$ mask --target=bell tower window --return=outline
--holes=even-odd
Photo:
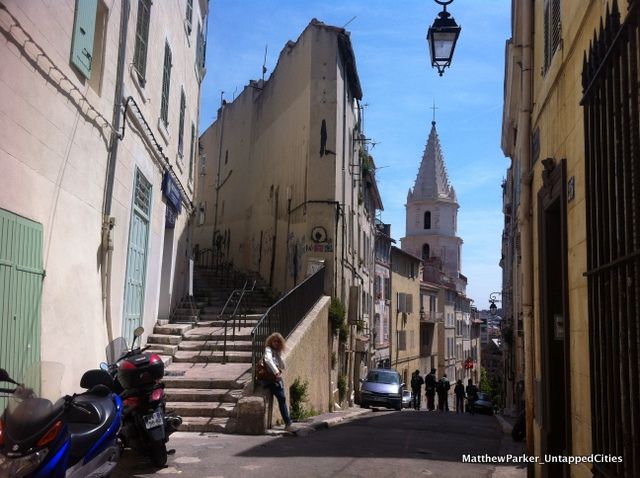
[[[426,211],[424,214],[424,229],[431,229],[431,213],[430,211]]]

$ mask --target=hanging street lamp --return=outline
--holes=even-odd
[[[428,28],[427,39],[431,57],[432,67],[436,67],[440,76],[442,76],[445,68],[450,66],[458,37],[462,28],[457,24],[446,8],[454,0],[433,0],[438,4],[443,6],[443,11],[439,13],[432,26]]]
[[[496,295],[502,295],[502,293],[500,292],[492,292],[489,299],[490,303],[489,310],[491,315],[494,316],[497,314],[497,309],[496,302],[502,302],[498,299],[497,299]]]

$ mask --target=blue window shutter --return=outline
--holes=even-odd
[[[97,7],[97,0],[76,0],[75,21],[73,34],[71,60],[72,64],[76,66],[85,77],[89,79],[91,75],[94,38]]]

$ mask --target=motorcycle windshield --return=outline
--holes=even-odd
[[[61,413],[64,405],[64,399],[60,398],[62,394],[61,384],[64,371],[64,367],[61,363],[53,362],[36,362],[26,370],[24,377],[20,380],[15,392],[10,398],[5,417],[5,423],[7,434],[12,440],[19,442],[28,439],[48,425]]]
[[[117,363],[115,362],[127,353],[128,349],[126,341],[123,337],[119,337],[109,343],[109,344],[106,348],[106,354],[107,364],[111,365]]]

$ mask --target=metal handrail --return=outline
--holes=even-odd
[[[255,382],[255,373],[256,365],[263,355],[265,339],[272,333],[277,331],[285,338],[289,336],[324,293],[324,282],[325,268],[323,267],[317,271],[291,290],[268,309],[251,332],[252,342],[252,373]]]
[[[246,281],[245,283],[245,287],[243,287],[240,297],[233,312],[231,317],[233,320],[233,336],[235,341],[235,336],[236,322],[237,312],[240,305],[245,294],[252,292],[255,288],[256,282],[255,278],[250,289],[246,289]],[[245,319],[245,326],[246,324],[246,306],[244,315]]]
[[[228,321],[231,317],[228,319],[224,319],[224,313],[228,305],[232,299],[235,295],[240,293],[240,289],[234,289],[229,296],[219,315],[218,314],[218,319],[224,321],[224,330],[223,349],[223,353],[222,364],[226,364],[227,333]],[[247,281],[245,281],[242,290],[242,296],[245,289],[247,285]],[[235,339],[235,322],[234,324],[234,341]]]

